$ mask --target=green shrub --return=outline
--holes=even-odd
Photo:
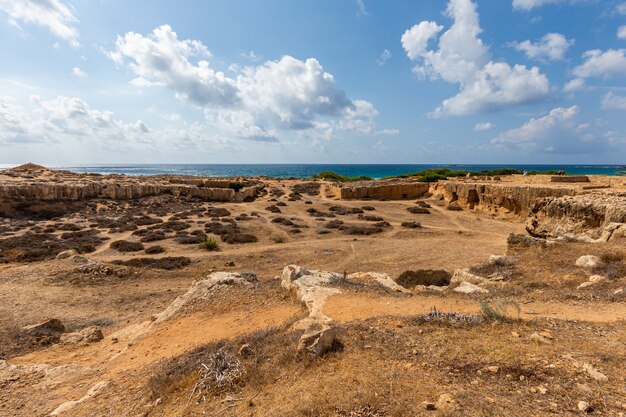
[[[244,188],[244,185],[240,182],[229,182],[227,187],[236,191],[237,192],[243,188]]]
[[[204,249],[208,251],[212,251],[217,250],[219,245],[218,244],[217,240],[211,237],[208,237],[200,241],[199,246],[202,249]]]
[[[344,182],[365,181],[369,181],[374,180],[370,177],[366,176],[358,176],[352,177],[346,176],[330,171],[324,171],[319,173],[312,176],[313,179],[327,180],[331,181]]]

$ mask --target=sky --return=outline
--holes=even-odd
[[[109,0],[0,0],[0,164],[35,162],[47,165],[113,163],[373,163],[580,164],[626,164],[626,0],[227,0],[143,1]]]

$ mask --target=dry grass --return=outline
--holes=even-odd
[[[185,355],[162,368],[176,373],[178,377],[153,385],[154,390],[172,408],[155,410],[149,415],[176,414],[190,416],[212,415],[239,416],[243,415],[326,416],[392,416],[423,415],[422,401],[436,401],[440,394],[448,393],[458,402],[458,409],[447,414],[433,413],[438,416],[509,416],[531,408],[537,417],[572,412],[580,399],[591,401],[599,415],[609,415],[617,410],[615,403],[621,398],[620,373],[624,371],[626,352],[616,352],[612,345],[618,341],[624,325],[598,327],[594,325],[546,321],[493,324],[486,322],[460,326],[437,320],[429,321],[381,317],[338,327],[338,337],[344,345],[343,351],[331,353],[322,358],[295,355],[298,334],[287,329],[269,329],[259,334],[216,343]],[[234,387],[208,395],[204,403],[186,405],[187,397],[197,378],[197,364],[204,358],[220,349],[234,356],[243,342],[251,346],[250,354],[236,357],[246,369],[245,377]],[[580,372],[575,361],[592,362],[614,382],[600,385]],[[538,345],[527,339],[531,333],[548,329],[554,338],[552,345]],[[562,357],[564,352],[575,352],[575,360]],[[544,395],[536,391],[539,385],[548,389]],[[521,337],[511,336],[512,331],[519,333]],[[597,336],[600,330],[605,336]]]

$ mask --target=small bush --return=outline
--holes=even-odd
[[[111,243],[110,248],[118,251],[119,252],[134,252],[144,250],[143,244],[139,242],[131,242],[123,240],[119,240]]]
[[[200,249],[203,249],[209,251],[214,251],[218,249],[219,245],[216,239],[215,239],[211,237],[206,237],[206,238],[200,241],[199,245]]]
[[[151,246],[146,248],[144,252],[147,254],[158,254],[166,252],[166,249],[161,246],[157,246]]]
[[[370,177],[366,176],[356,176],[352,177],[346,176],[330,171],[324,171],[314,175],[312,178],[317,179],[341,182],[369,181],[374,180]]]
[[[418,228],[422,228],[421,223],[413,221],[408,221],[410,222],[403,222],[402,221],[401,226],[405,228],[411,228],[413,229]]]

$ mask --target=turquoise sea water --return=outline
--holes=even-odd
[[[143,164],[103,165],[79,165],[55,166],[50,168],[70,170],[75,172],[88,173],[142,175],[173,174],[224,177],[235,176],[267,176],[279,178],[295,177],[300,178],[307,178],[322,171],[331,171],[348,176],[359,176],[363,175],[375,178],[379,178],[417,172],[427,169],[444,167],[453,170],[462,170],[477,171],[504,168],[512,168],[531,171],[541,171],[565,169],[568,174],[591,175],[616,175],[620,171],[626,171],[625,166],[597,165],[470,165],[465,164],[451,165],[395,164],[391,165],[361,164],[155,164],[151,165]]]

